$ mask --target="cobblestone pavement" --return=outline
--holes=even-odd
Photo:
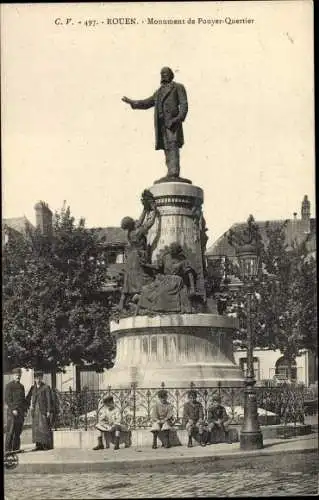
[[[317,453],[310,453],[305,455],[291,455],[289,466],[285,460],[281,468],[280,456],[272,457],[273,463],[269,459],[256,461],[245,459],[236,470],[228,470],[226,461],[222,470],[214,471],[214,464],[204,464],[199,467],[195,463],[182,466],[171,464],[169,469],[161,468],[152,472],[129,471],[125,474],[116,472],[94,473],[54,474],[16,474],[5,473],[5,499],[10,500],[41,500],[50,499],[137,498],[193,497],[216,496],[234,497],[239,496],[291,496],[318,495]],[[218,469],[222,469],[220,463]]]

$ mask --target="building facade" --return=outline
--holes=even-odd
[[[284,382],[288,380],[288,367],[285,359],[279,350],[259,349],[254,349],[253,356],[254,370],[256,382],[261,384],[266,381]],[[292,366],[292,382],[303,384],[307,386],[315,383],[318,379],[316,362],[316,358],[313,353],[306,350],[298,356],[297,356]],[[239,349],[234,352],[235,362],[242,368],[244,375],[246,374],[247,366],[247,359],[246,350],[243,349]]]
[[[294,244],[300,245],[304,242],[307,250],[307,258],[312,257],[316,259],[316,219],[311,218],[310,207],[310,203],[306,194],[301,202],[301,210],[299,219],[297,213],[293,213],[293,218],[285,220],[255,221],[259,227],[261,236],[265,245],[267,245],[266,224],[273,228],[280,227],[284,227],[285,237],[285,242],[288,250],[292,248]],[[287,380],[288,376],[288,368],[285,360],[279,350],[275,351],[267,349],[255,349],[254,354],[254,364],[256,381],[269,380]],[[308,385],[313,383],[318,380],[317,373],[318,367],[317,356],[307,351],[306,351],[296,358],[292,371],[293,380]],[[207,250],[207,255],[208,269],[214,270],[215,263],[220,260],[227,258],[231,261],[236,259],[235,248],[228,243],[228,231],[217,239],[215,243]],[[246,365],[246,356],[244,350],[237,349],[234,354],[236,362],[240,365],[245,373]],[[234,223],[230,229],[235,232],[243,228],[246,223]],[[237,286],[234,279],[233,287]]]

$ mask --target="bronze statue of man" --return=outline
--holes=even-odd
[[[131,105],[132,109],[148,109],[154,106],[155,142],[155,150],[163,149],[165,153],[166,163],[168,170],[167,180],[179,179],[180,169],[180,161],[179,148],[183,147],[184,141],[182,123],[185,119],[188,111],[188,104],[186,91],[183,85],[173,81],[174,77],[173,71],[167,67],[161,69],[161,86],[151,97],[141,100],[133,100],[126,97],[121,98],[123,101]]]

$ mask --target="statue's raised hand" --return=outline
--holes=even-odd
[[[122,99],[122,101],[131,105],[132,104],[132,100],[125,96],[123,96]]]

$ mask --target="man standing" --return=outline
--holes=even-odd
[[[166,180],[173,180],[179,178],[180,170],[180,161],[179,148],[183,147],[184,141],[182,123],[185,119],[188,111],[188,104],[186,91],[183,85],[173,81],[174,75],[173,71],[167,67],[161,69],[161,86],[151,97],[141,100],[133,100],[126,97],[121,98],[123,101],[131,105],[132,109],[148,109],[154,106],[155,146],[155,150],[164,150],[168,172]]]
[[[51,428],[54,409],[53,407],[52,400],[51,388],[43,382],[43,371],[35,371],[34,376],[35,383],[31,388],[27,396],[27,405],[31,407],[32,425],[32,440],[36,446],[33,451],[48,450],[53,448],[53,437]]]
[[[26,408],[25,392],[25,388],[20,382],[22,371],[20,368],[15,368],[12,372],[14,375],[14,379],[7,384],[5,390],[5,403],[8,407],[7,412],[7,424],[5,448],[6,452],[10,451],[21,452],[20,447],[20,437],[22,432]]]

